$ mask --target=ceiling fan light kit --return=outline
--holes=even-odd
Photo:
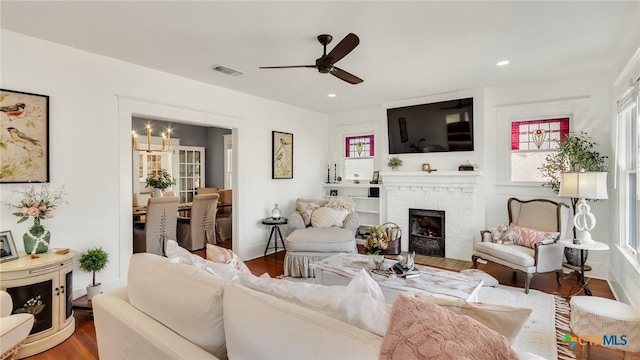
[[[359,40],[358,36],[352,33],[348,33],[327,55],[327,45],[332,42],[333,36],[326,34],[322,34],[317,37],[318,40],[323,47],[323,55],[315,61],[315,65],[303,65],[281,66],[276,66],[260,67],[260,69],[272,69],[295,68],[314,68],[324,74],[329,73],[342,80],[352,84],[358,84],[364,81],[362,79],[335,66],[334,64],[343,58],[353,50],[359,44]]]

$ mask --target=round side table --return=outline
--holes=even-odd
[[[565,247],[572,248],[580,250],[581,259],[580,272],[579,271],[580,284],[577,286],[584,290],[584,295],[591,296],[592,294],[585,281],[585,268],[584,251],[587,250],[591,251],[604,250],[608,250],[609,246],[607,244],[597,241],[592,242],[594,243],[587,243],[583,242],[579,243],[574,243],[572,239],[557,240],[559,241],[557,243]],[[568,297],[569,297],[573,288],[573,286],[569,291]]]
[[[284,217],[275,218],[269,217],[262,220],[262,224],[271,226],[271,230],[268,242],[265,248],[264,255],[266,256],[267,252],[270,248],[270,243],[275,234],[274,244],[275,254],[277,260],[278,244],[278,236],[280,237],[280,241],[282,245],[282,249],[285,249],[284,241],[280,229],[280,225],[286,225],[288,220]]]

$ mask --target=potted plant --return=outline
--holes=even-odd
[[[608,157],[600,154],[595,148],[599,145],[585,132],[576,133],[572,131],[566,138],[560,141],[557,151],[550,154],[545,158],[545,162],[542,166],[538,168],[545,177],[549,179],[543,186],[551,188],[556,194],[559,193],[561,173],[572,171],[590,171],[599,172],[606,171],[605,161]],[[565,255],[569,264],[580,266],[580,251],[576,249],[565,248]],[[571,202],[573,213],[575,216],[578,198],[571,198]],[[576,230],[574,226],[573,231],[573,237],[576,238]],[[584,259],[586,262],[587,251],[585,251]]]
[[[91,284],[87,285],[87,298],[90,299],[101,292],[101,283],[96,283],[96,272],[103,270],[108,262],[108,254],[100,247],[96,248],[93,248],[82,254],[79,260],[79,269],[85,272],[92,272],[93,278]]]
[[[162,169],[156,172],[148,174],[146,181],[146,185],[154,189],[155,190],[154,195],[156,197],[161,197],[163,191],[176,184],[176,180],[168,173],[166,169]]]
[[[399,166],[402,166],[403,162],[398,156],[393,156],[395,157],[388,158],[388,162],[387,165],[394,171],[396,171]]]

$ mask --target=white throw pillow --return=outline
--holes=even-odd
[[[349,213],[346,209],[338,210],[327,207],[322,207],[312,212],[311,217],[311,226],[319,228],[326,228],[334,226],[341,227],[345,219]]]
[[[356,207],[356,202],[352,199],[348,197],[336,197],[330,199],[326,206],[337,210],[346,210],[350,213],[354,212]]]
[[[341,315],[345,318],[342,320],[362,329],[384,337],[390,317],[392,305],[386,303],[384,296],[380,287],[373,279],[366,270],[362,269],[350,282],[348,286],[346,295],[340,305]]]

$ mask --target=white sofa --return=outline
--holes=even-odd
[[[173,263],[166,258],[150,254],[134,254],[130,264],[128,286],[98,295],[92,299],[99,355],[102,360],[113,359],[255,359],[261,358],[276,359],[377,359],[382,337],[318,312],[242,286],[217,279],[206,271],[190,265]]]

